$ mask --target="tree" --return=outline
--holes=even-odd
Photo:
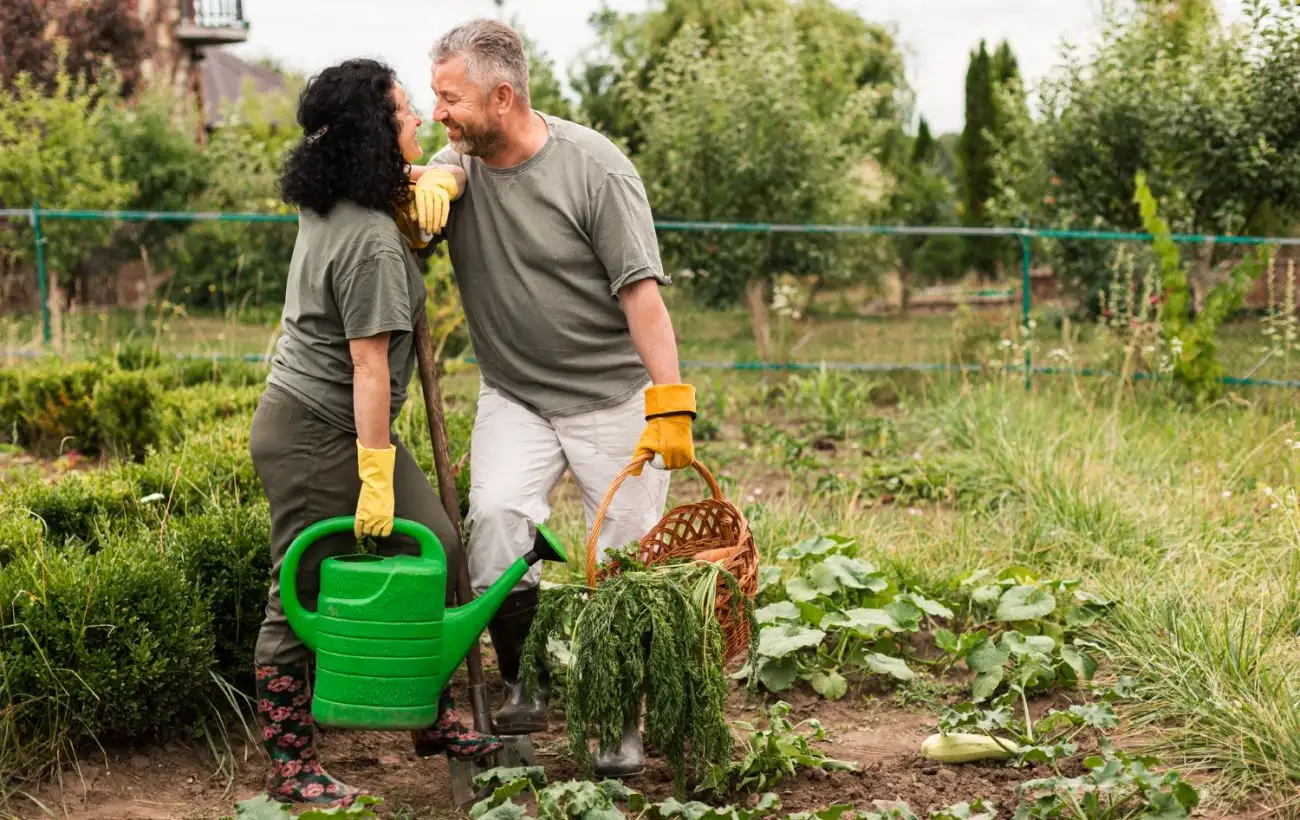
[[[1003,215],[1066,228],[1142,231],[1141,216],[1134,200],[1134,180],[1141,171],[1174,232],[1259,235],[1291,230],[1300,211],[1300,159],[1292,147],[1300,143],[1300,9],[1291,4],[1248,3],[1248,23],[1228,29],[1198,10],[1196,3],[1181,3],[1175,10],[1186,17],[1168,17],[1169,4],[1143,5],[1127,16],[1108,13],[1096,51],[1085,55],[1068,54],[1064,67],[1040,86],[1039,123],[1022,122],[1014,129],[1024,144],[998,172],[996,209]],[[1105,283],[1112,250],[1103,243],[1057,242],[1044,246],[1058,274],[1088,312],[1099,310],[1098,290]],[[1192,272],[1197,310],[1226,252],[1211,247]]]
[[[643,145],[636,159],[658,217],[672,219],[764,222],[821,222],[860,218],[880,203],[882,170],[877,160],[886,136],[897,123],[872,119],[888,89],[858,88],[837,109],[820,116],[818,98],[804,84],[807,47],[800,38],[795,15],[789,8],[750,14],[711,43],[704,28],[690,23],[672,39],[645,91],[630,77],[621,90],[642,114]],[[665,255],[693,273],[692,287],[708,304],[719,306],[745,300],[761,355],[769,358],[766,290],[777,273],[820,274],[836,263],[836,238],[793,233],[718,235],[695,231],[664,234]]]
[[[898,167],[896,184],[889,200],[889,212],[898,222],[908,225],[936,225],[953,224],[956,216],[956,192],[946,177],[941,162],[941,146],[933,139],[927,121],[922,117],[905,163]],[[964,245],[957,236],[900,234],[894,240],[901,291],[901,307],[904,312],[908,309],[912,289],[919,280],[942,280],[959,275],[963,269]]]
[[[988,53],[986,43],[981,40],[978,51],[972,53],[966,77],[966,119],[959,146],[960,165],[962,170],[963,221],[967,226],[986,227],[994,223],[987,212],[989,201],[995,193],[996,182],[994,169],[998,152],[1010,149],[1011,134],[1007,126],[1025,106],[1017,62],[1007,42],[1003,41],[991,57]],[[1008,244],[998,238],[971,238],[967,240],[968,264],[986,279],[993,279],[1000,263],[1006,262]]]
[[[641,13],[619,13],[606,8],[589,18],[596,31],[597,46],[585,55],[569,81],[580,98],[579,111],[585,120],[604,133],[624,143],[633,154],[643,145],[642,112],[632,100],[647,89],[677,37],[691,29],[709,46],[721,42],[748,16],[791,12],[801,55],[796,73],[801,75],[801,87],[813,97],[813,110],[822,117],[841,109],[847,96],[862,87],[891,88],[896,94],[875,96],[875,119],[896,117],[904,87],[902,57],[890,32],[827,0],[663,0],[658,7]]]
[[[118,91],[111,74],[103,75],[96,85],[66,70],[66,44],[57,45],[52,86],[25,73],[15,76],[11,92],[0,93],[0,201],[26,207],[37,200],[46,209],[121,209],[136,192],[136,185],[124,177],[121,158],[112,152],[108,126]],[[46,264],[51,277],[70,276],[80,258],[91,249],[105,245],[112,231],[112,223],[97,220],[84,222],[44,222]],[[34,264],[32,227],[13,221],[0,234],[0,251],[9,265],[30,270]]]
[[[147,56],[144,30],[135,0],[6,0],[0,7],[0,31],[4,31],[4,48],[0,55],[0,88],[12,89],[15,79],[23,72],[30,74],[35,85],[47,91],[55,90],[61,70],[92,85],[97,83],[105,63],[111,64],[119,92],[127,98],[133,94],[140,81],[140,63]],[[66,53],[61,58],[56,52],[56,44],[61,40],[67,43]]]

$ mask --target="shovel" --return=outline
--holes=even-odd
[[[421,312],[414,327],[418,366],[432,443],[440,497],[454,529],[464,545],[459,499],[451,463],[449,442],[435,354],[426,314]],[[495,766],[533,766],[535,758],[530,736],[500,736],[504,747],[496,753],[476,761],[464,761],[448,758],[453,800],[459,809],[490,794],[490,789],[476,790],[473,778]],[[471,710],[475,730],[487,734],[494,733],[488,697],[483,675],[480,643],[475,640],[466,659]],[[456,604],[460,606],[473,601],[464,546],[455,584]]]

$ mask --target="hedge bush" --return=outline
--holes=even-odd
[[[0,387],[6,397],[0,405],[0,428],[9,441],[37,454],[55,455],[71,449],[85,453],[140,458],[157,440],[162,425],[158,407],[162,396],[161,385],[145,371],[107,371],[92,363],[71,365],[47,365],[7,372]]]
[[[119,441],[155,441],[131,452],[134,460],[108,462],[96,471],[67,473],[54,482],[35,481],[4,488],[0,501],[0,778],[30,774],[91,741],[141,741],[188,729],[210,704],[222,704],[217,676],[251,693],[252,655],[270,580],[268,507],[249,454],[249,422],[261,391],[259,368],[207,362],[161,365],[145,355],[130,361],[137,369],[122,368],[119,362],[0,372],[0,404],[0,418],[17,426],[26,408],[50,409],[31,426],[45,436],[66,435],[64,424],[113,430]],[[434,467],[423,406],[416,398],[405,407],[397,429],[431,478]],[[454,462],[467,453],[473,414],[451,409],[448,420]],[[468,496],[469,470],[466,462],[456,480],[463,500]],[[111,413],[102,411],[108,395],[124,397]]]
[[[42,549],[28,552],[0,569],[0,671],[4,729],[0,734],[0,756],[12,776],[45,764],[56,754],[79,747],[92,740],[103,742],[160,738],[191,725],[198,716],[213,685],[214,637],[204,599],[181,565],[165,552],[130,537],[115,537],[99,552]]]
[[[117,462],[92,472],[71,472],[53,483],[31,483],[7,490],[0,504],[0,512],[9,511],[1,520],[31,518],[44,528],[46,541],[56,546],[74,543],[93,552],[101,546],[106,531],[124,525],[160,526],[165,521],[223,506],[238,506],[265,498],[249,455],[247,421],[241,418],[231,418],[193,432],[177,448],[150,452],[141,463]]]
[[[170,526],[167,533],[168,552],[180,560],[188,576],[203,596],[214,631],[216,671],[246,692],[252,692],[253,649],[265,608],[271,569],[269,553],[270,532],[268,507],[264,501],[243,506],[228,506],[180,519]]]
[[[211,426],[214,422],[237,417],[245,425],[249,424],[262,390],[261,386],[232,387],[222,384],[205,383],[179,390],[173,390],[165,394],[160,411],[162,416],[160,438],[163,445],[178,445],[194,434],[195,430]]]
[[[125,350],[106,358],[79,364],[58,363],[0,371],[0,438],[39,455],[52,456],[73,449],[88,454],[139,460],[160,443],[178,441],[202,423],[252,411],[264,379],[264,368],[239,361],[187,360],[161,365],[157,356]]]

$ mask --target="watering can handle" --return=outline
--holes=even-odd
[[[317,613],[303,608],[297,594],[297,571],[302,555],[309,546],[324,537],[344,532],[354,534],[355,516],[340,516],[321,520],[305,528],[291,543],[282,561],[280,572],[280,597],[286,618],[297,636],[311,649],[316,650]],[[445,563],[445,553],[439,539],[429,528],[413,520],[396,518],[393,523],[392,535],[406,535],[415,539],[419,546],[421,560],[437,559]]]

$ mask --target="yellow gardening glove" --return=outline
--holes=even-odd
[[[647,455],[661,455],[665,469],[676,470],[689,467],[694,460],[694,449],[692,433],[692,422],[696,414],[695,390],[690,384],[668,384],[664,385],[653,385],[645,390],[645,413],[647,425],[639,441],[633,459]],[[639,465],[632,471],[632,475],[640,475],[643,465]]]
[[[395,502],[393,484],[396,450],[395,446],[377,450],[364,448],[358,439],[358,472],[362,484],[356,509],[354,531],[357,538],[364,536],[381,537],[389,535],[393,528]]]
[[[413,204],[415,221],[425,234],[434,235],[440,234],[445,227],[449,214],[451,200],[457,196],[458,188],[455,178],[450,172],[436,168],[428,168],[414,185],[412,191],[414,198]]]

